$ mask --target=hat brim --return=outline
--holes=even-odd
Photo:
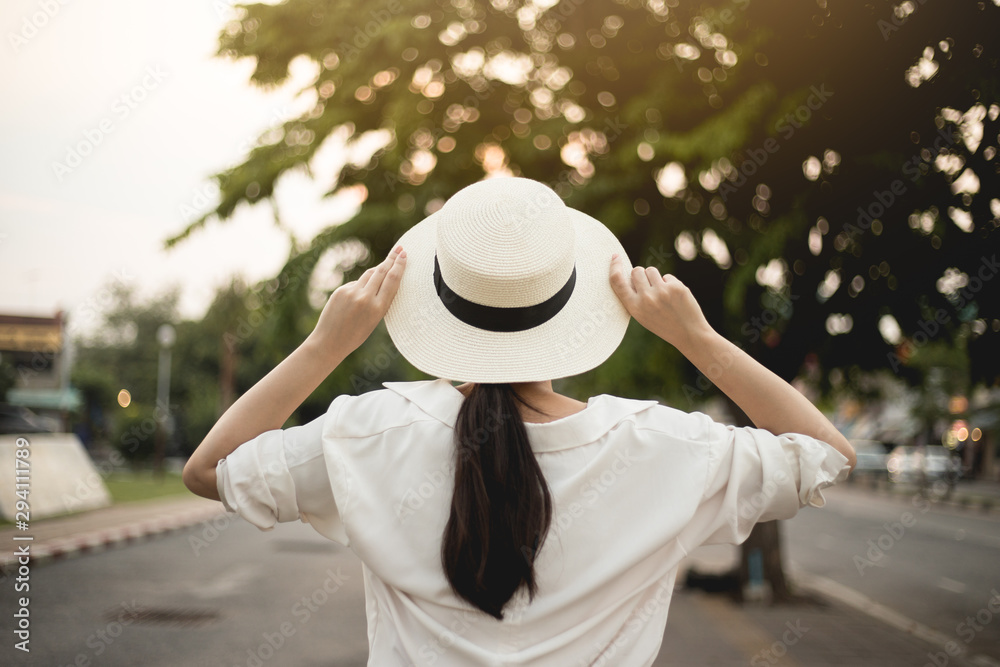
[[[626,253],[613,233],[599,221],[575,209],[567,208],[575,230],[577,280],[570,299],[556,315],[541,325],[519,332],[495,332],[477,328],[459,320],[447,310],[436,292],[433,279],[437,213],[432,214],[407,231],[398,242],[407,252],[407,265],[398,290],[385,317],[388,332],[398,350],[416,368],[432,376],[464,382],[493,383],[544,381],[580,374],[600,365],[615,351],[623,339],[630,317],[609,284],[611,255],[617,251],[627,269],[631,269]]]

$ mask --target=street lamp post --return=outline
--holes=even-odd
[[[157,382],[157,393],[155,413],[157,424],[156,438],[154,444],[154,470],[157,476],[162,478],[164,471],[164,462],[167,431],[170,416],[169,397],[171,362],[171,350],[176,338],[175,329],[169,324],[162,324],[157,331],[157,340],[160,346]]]

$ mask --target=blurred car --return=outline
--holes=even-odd
[[[911,483],[923,486],[945,481],[950,488],[955,485],[961,473],[961,462],[942,446],[898,446],[888,456],[887,466],[890,480],[896,483]]]
[[[53,430],[45,425],[44,420],[27,408],[22,406],[0,403],[0,434],[19,435],[33,433],[47,433]]]
[[[857,477],[884,478],[889,475],[888,464],[888,455],[882,442],[871,440],[852,440],[851,443],[855,450],[857,463],[848,479],[853,479]]]

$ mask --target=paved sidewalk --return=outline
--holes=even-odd
[[[1000,661],[966,656],[951,656],[945,652],[943,638],[908,626],[905,618],[883,613],[867,614],[863,603],[829,585],[825,579],[793,571],[788,574],[799,592],[813,599],[810,603],[790,605],[737,604],[724,595],[678,588],[673,595],[665,636],[654,667],[735,667],[780,665],[784,667],[898,667],[949,666],[964,667],[1000,667]],[[190,495],[130,503],[34,523],[30,531],[22,532],[12,527],[0,529],[0,542],[7,575],[17,568],[12,546],[26,543],[13,541],[14,536],[32,536],[31,551],[35,563],[91,551],[200,523],[224,515],[222,504]],[[690,566],[701,572],[716,572],[727,562],[729,547],[702,547],[682,563],[676,581],[681,585]]]
[[[72,555],[82,551],[97,551],[122,543],[137,540],[202,522],[225,513],[221,503],[191,495],[181,495],[119,504],[63,517],[32,521],[29,530],[21,531],[13,526],[0,528],[0,573],[12,571],[17,565],[15,551],[28,544],[33,564]],[[32,540],[17,539],[27,537]]]

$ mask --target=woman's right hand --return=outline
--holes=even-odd
[[[650,331],[674,346],[686,356],[696,342],[706,336],[717,335],[707,321],[700,307],[688,287],[671,274],[661,275],[656,267],[634,267],[630,274],[624,272],[622,260],[617,253],[612,257],[610,281],[612,288],[630,315]]]

